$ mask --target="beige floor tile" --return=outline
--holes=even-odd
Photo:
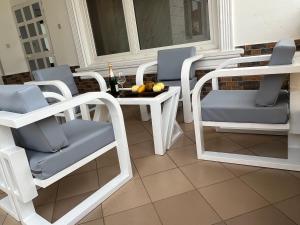
[[[57,199],[69,198],[70,197],[85,193],[94,191],[98,189],[99,188],[98,183],[98,178],[97,171],[93,171],[82,174],[81,174],[74,176],[67,177],[60,181],[58,190]]]
[[[230,220],[226,221],[227,225],[295,225],[294,223],[276,209],[273,207],[266,207],[244,215],[235,218]]]
[[[189,145],[193,145],[194,143],[193,141],[184,135],[183,135],[179,137],[171,147],[171,151],[172,149],[181,148]]]
[[[242,149],[242,147],[229,139],[225,137],[216,137],[218,138],[213,138],[209,140],[205,141],[205,149],[208,151],[222,152],[231,153]]]
[[[103,186],[117,176],[119,173],[120,175],[120,170],[119,165],[113,165],[115,166],[103,167],[98,169],[98,174],[100,188],[101,187]]]
[[[125,124],[126,130],[127,135],[136,134],[144,131],[145,129],[141,122],[139,121],[130,121],[126,122],[125,120]]]
[[[176,168],[176,166],[172,161],[167,154],[163,156],[161,156],[153,155],[153,156],[142,158],[134,160],[135,165],[141,177],[142,177],[164,171],[174,168]]]
[[[186,124],[188,123],[181,123],[180,125],[182,129],[184,132],[194,130],[194,123],[193,122],[191,123]]]
[[[230,171],[223,167],[220,163],[214,162],[204,161],[206,162],[201,162],[183,167],[181,169],[183,172],[189,179],[193,184],[194,186],[198,188],[207,186],[216,183],[224,181],[229,179],[234,178],[234,176]]]
[[[268,169],[264,169],[241,177],[245,182],[263,196],[264,198],[273,203],[292,197],[300,193],[300,180],[291,175],[285,171]]]
[[[83,173],[91,171],[98,169],[97,168],[96,160],[93,160],[93,161],[80,168],[69,175],[70,176]]]
[[[3,224],[5,220],[7,215],[5,213],[4,215],[0,215],[0,224],[2,225]]]
[[[240,176],[256,171],[261,169],[260,167],[244,166],[246,165],[231,164],[223,163],[223,167],[224,166],[231,171],[234,175],[239,176]]]
[[[50,222],[52,222],[52,218],[54,209],[54,203],[51,203],[49,204],[37,207],[36,208],[36,212],[45,219]]]
[[[200,225],[198,224],[205,225],[209,225],[217,223],[221,220],[219,217],[200,194],[196,191],[192,191],[153,203],[154,204],[161,219],[164,225]]]
[[[54,208],[53,217],[53,222],[57,220],[76,206],[88,197],[89,197],[91,193],[87,193],[87,194],[80,195],[73,197],[57,201],[55,204]]]
[[[151,156],[155,155],[154,145],[153,140],[148,141],[144,142],[129,146],[129,148],[130,154],[133,159],[136,159]]]
[[[98,219],[96,220],[91,221],[81,224],[82,225],[104,225],[104,223],[103,219]]]
[[[249,150],[253,152],[257,155],[260,156],[278,158],[287,158],[288,155],[287,150],[287,144],[283,142],[274,140],[274,141],[261,144],[249,148]]]
[[[204,140],[207,141],[213,139],[219,138],[226,137],[226,134],[228,133],[216,132],[216,129],[212,127],[204,127]]]
[[[289,171],[289,173],[296,177],[300,179],[300,172],[293,171]]]
[[[274,141],[274,136],[270,135],[266,135],[248,134],[241,134],[229,133],[228,132],[227,137],[236,143],[246,148],[254,146],[260,144]]]
[[[192,190],[193,190],[193,186],[191,184],[187,179],[181,172],[179,169],[173,169],[168,171],[148,176],[143,178],[143,181],[152,201],[156,201],[173,196],[179,194]]]
[[[215,224],[213,225],[226,225],[225,222],[220,222]]]
[[[106,216],[126,210],[141,206],[150,203],[150,200],[146,191],[140,179],[133,179],[126,184],[116,192],[112,195],[103,203],[103,208],[102,206],[104,216]]]
[[[152,121],[150,120],[151,121],[143,122],[142,123],[142,124],[147,131],[151,134],[153,133],[152,125]]]
[[[234,154],[249,155],[254,156],[255,154],[248,149],[240,149],[242,150],[235,151]]]
[[[300,196],[297,196],[297,197],[286,200],[282,202],[277,203],[275,206],[281,211],[295,222],[295,223],[300,224]]]
[[[8,215],[5,219],[3,225],[21,225],[21,223],[15,220],[15,219]]]
[[[103,167],[111,166],[120,164],[119,163],[118,160],[118,157],[116,149],[109,151],[97,158],[96,163],[97,161],[97,166],[98,168]]]
[[[172,151],[168,151],[168,154],[176,164],[178,166],[182,166],[195,163],[199,161],[197,158],[196,146],[194,145],[191,145],[184,147],[171,150]]]
[[[44,205],[50,203],[54,203],[56,198],[58,187],[58,182],[57,182],[46,188],[42,188],[38,190],[38,197],[34,199],[34,205],[37,206]]]
[[[267,205],[268,203],[260,196],[241,181],[238,179],[231,179],[233,180],[226,181],[222,183],[216,184],[205,188],[199,189],[200,192],[217,212],[224,220],[258,209]]]
[[[191,131],[186,131],[185,130],[184,135],[194,142],[195,144],[195,134],[194,130],[189,130]]]
[[[153,140],[153,138],[149,132],[146,130],[144,130],[138,133],[133,134],[129,134],[127,135],[128,143],[129,145],[133,145],[147,141]]]
[[[158,217],[152,204],[148,204],[148,205],[143,206],[133,209],[116,214],[111,216],[105,217],[105,225],[161,225],[160,221]]]
[[[102,214],[102,207],[100,204],[98,207],[91,212],[81,220],[78,224],[84,224],[91,221],[99,219],[101,219],[103,215]]]

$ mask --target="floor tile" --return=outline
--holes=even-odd
[[[34,205],[37,206],[44,205],[50,203],[54,203],[56,198],[58,187],[58,182],[57,182],[44,189],[44,188],[39,189],[38,192],[38,197],[34,199]]]
[[[266,207],[244,215],[235,218],[227,221],[226,222],[227,225],[295,225],[293,222],[273,207]]]
[[[295,223],[300,224],[300,212],[299,214],[300,206],[300,196],[298,196],[284,201],[282,202],[277,203],[275,206],[281,211],[295,222]]]
[[[300,172],[293,171],[289,171],[289,173],[296,177],[300,179]]]
[[[222,152],[231,153],[239,150],[243,148],[229,139],[225,137],[216,137],[218,138],[213,138],[209,140],[205,141],[205,150],[209,151]]]
[[[199,189],[200,192],[217,212],[224,220],[258,209],[267,205],[268,203],[260,196],[241,181],[238,179],[231,179],[233,180],[226,181],[222,183],[216,184],[205,188]]]
[[[292,197],[300,193],[300,180],[286,172],[285,171],[268,169],[264,169],[241,177],[245,182],[264,197],[264,198],[273,203]]]
[[[99,188],[98,183],[98,178],[97,171],[92,171],[82,174],[81,174],[74,176],[67,177],[60,181],[58,191],[57,199],[61,199],[66,198],[93,191],[97,190]]]
[[[99,184],[101,188],[103,186],[110,181],[118,175],[120,174],[120,170],[119,165],[113,165],[115,166],[103,167],[98,169],[98,174]]]
[[[79,222],[78,224],[84,224],[84,223],[99,219],[101,219],[103,215],[102,214],[102,206],[100,205],[92,211]]]
[[[221,220],[219,217],[200,194],[196,191],[193,191],[182,194],[166,199],[154,203],[154,204],[161,219],[164,225],[200,225],[198,224],[205,225],[209,225],[217,223]]]
[[[55,203],[53,215],[53,222],[57,220],[63,216],[65,214],[71,210],[80,203],[88,197],[89,197],[91,193],[86,193],[88,194],[84,194],[80,195],[65,199],[59,200]]]
[[[143,181],[152,201],[156,201],[173,196],[179,194],[189,191],[193,189],[193,187],[189,181],[187,179],[181,172],[179,169],[173,169],[168,171],[148,176],[143,178]]]
[[[184,132],[194,130],[194,123],[193,122],[191,123],[181,123],[180,126]]]
[[[106,217],[105,218],[105,225],[161,225],[160,221],[154,209],[152,204],[150,204],[129,210],[113,215]]]
[[[51,204],[44,205],[37,207],[36,206],[36,211],[39,215],[45,219],[50,222],[52,222],[52,218],[54,209],[54,203],[49,203]]]
[[[130,154],[133,159],[136,159],[151,156],[155,155],[154,145],[153,140],[148,141],[144,142],[129,146],[129,148]]]
[[[271,142],[274,140],[274,136],[270,135],[265,135],[251,134],[247,134],[229,133],[228,132],[227,137],[236,143],[246,148],[254,146],[260,144],[264,143]]]
[[[130,121],[126,122],[125,120],[126,134],[130,135],[132,134],[136,134],[144,131],[145,129],[141,122],[139,121]]]
[[[171,149],[181,148],[189,145],[193,145],[194,143],[194,142],[184,135],[183,135],[179,137],[171,147]]]
[[[194,186],[198,188],[210,185],[216,183],[220,182],[233,178],[234,176],[230,171],[225,168],[219,163],[215,162],[205,161],[206,162],[201,162],[187,166],[180,168],[183,172],[189,179],[192,182]]]
[[[117,165],[119,164],[118,159],[118,157],[116,149],[114,149],[109,151],[97,158],[96,163],[97,161],[97,167],[99,167],[97,168],[110,166]]]
[[[89,163],[80,168],[69,175],[70,176],[83,173],[91,171],[98,169],[97,168],[96,160],[94,160]]]
[[[167,154],[163,156],[158,156],[156,155],[139,159],[134,160],[135,165],[141,177],[142,177],[160,172],[168,170],[174,168],[176,168],[176,166],[172,161]]]
[[[241,165],[235,164],[223,163],[223,167],[224,166],[229,170],[236,176],[240,176],[256,171],[261,169],[260,167],[256,167]]]
[[[21,225],[21,223],[15,220],[15,219],[8,215],[5,219],[3,225]]]
[[[185,147],[184,147],[171,150],[172,151],[168,151],[168,154],[176,164],[178,166],[183,166],[189,164],[195,163],[199,161],[197,158],[196,146],[194,145],[190,145]]]
[[[260,156],[278,158],[287,158],[288,154],[287,148],[287,144],[283,142],[274,140],[271,142],[269,142],[257,145],[250,148],[248,149],[253,152],[257,155]]]
[[[103,219],[99,219],[91,221],[81,224],[82,225],[104,225]]]
[[[194,142],[195,144],[195,134],[194,130],[189,130],[191,131],[186,131],[185,130],[184,135]]]
[[[103,204],[103,215],[106,216],[126,210],[141,206],[150,203],[150,200],[146,191],[140,179],[133,179],[127,183],[116,192],[107,199]]]
[[[133,134],[129,134],[127,135],[128,143],[129,145],[133,145],[147,141],[152,140],[153,140],[153,138],[148,131],[144,130],[138,133]]]

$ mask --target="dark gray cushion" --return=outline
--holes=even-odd
[[[269,107],[257,107],[255,104],[255,100],[257,92],[256,90],[219,90],[217,91],[211,91],[203,100],[201,105],[202,109],[202,117],[203,121],[228,122],[251,123],[279,124],[284,124],[288,121],[289,115],[289,99],[287,93],[281,93],[275,106]]]
[[[28,148],[32,149],[36,151],[49,152],[55,152],[67,146],[68,145],[68,141],[63,131],[53,116],[48,118],[13,131],[14,137],[17,145],[24,148]],[[12,85],[2,85],[0,88],[0,110],[24,114],[38,109],[43,107],[48,106],[48,104],[39,88],[36,86]]]
[[[78,120],[74,120],[63,125],[62,124],[62,128],[66,134],[70,145],[62,150],[58,152],[54,153],[45,153],[37,152],[29,150],[26,151],[29,161],[32,172],[34,176],[40,179],[46,179],[52,176],[77,162],[95,152],[105,146],[113,142],[115,139],[112,125],[109,123],[105,123],[89,121]]]
[[[196,48],[194,47],[188,47],[186,48],[170,49],[158,51],[158,80],[162,81],[171,80],[180,80],[181,78],[181,73],[182,65],[184,61],[185,60],[196,55]],[[195,75],[195,67],[193,64],[190,73],[190,79],[192,79]]]
[[[260,83],[260,87],[255,100],[257,106],[271,106],[275,105],[280,92],[281,88],[286,77],[285,75],[279,75],[271,75],[265,76]],[[292,64],[294,55],[296,50],[296,48],[294,40],[288,39],[286,40],[282,40],[277,43],[273,51],[271,59],[269,64],[270,66],[281,65],[285,65]]]
[[[164,81],[164,84],[168,86],[177,86],[181,87],[181,80],[173,80],[171,81]],[[195,86],[197,82],[197,78],[195,76],[194,78],[190,80],[190,88],[192,91]],[[182,94],[181,95],[182,97]]]
[[[67,65],[62,65],[56,67],[33,71],[32,74],[35,80],[38,81],[44,81],[59,80],[65,83],[69,88],[72,94],[72,96],[79,94],[79,93],[78,89],[74,80],[74,78],[69,66]],[[62,93],[55,87],[51,86],[48,86],[41,89],[44,91],[54,92],[60,94]]]

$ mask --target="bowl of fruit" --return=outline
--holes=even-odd
[[[168,90],[168,87],[162,82],[155,83],[153,82],[146,82],[145,84],[141,85],[136,85],[132,86],[131,91],[132,93],[142,97],[154,97]]]

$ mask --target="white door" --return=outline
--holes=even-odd
[[[21,43],[23,47],[24,54],[27,60],[29,67],[31,71],[55,66],[55,59],[47,26],[42,6],[42,2],[37,0],[31,0],[21,4],[17,5],[13,7],[13,12],[15,16],[15,20]]]

